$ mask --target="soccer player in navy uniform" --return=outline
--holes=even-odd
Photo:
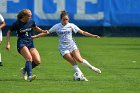
[[[48,33],[41,33],[37,35],[32,36],[32,38],[37,38],[53,32],[56,32],[59,38],[59,49],[60,53],[63,57],[66,60],[71,64],[75,72],[81,73],[83,74],[79,67],[78,66],[76,62],[77,61],[86,66],[92,70],[98,73],[101,73],[101,70],[90,64],[87,60],[82,57],[81,56],[80,52],[77,46],[75,41],[72,36],[72,32],[77,33],[77,32],[83,35],[96,38],[101,38],[98,35],[92,34],[86,31],[81,30],[79,27],[72,23],[69,23],[69,16],[67,12],[66,11],[62,11],[60,15],[61,22],[56,24],[48,30]],[[84,81],[88,81],[84,76]]]
[[[25,67],[21,68],[21,72],[23,76],[23,79],[26,80],[30,81],[30,82],[36,78],[36,75],[33,75],[32,72],[32,68],[34,68],[40,64],[40,57],[39,53],[35,47],[34,48],[34,44],[33,41],[31,37],[34,30],[42,33],[46,33],[48,31],[43,30],[37,26],[33,20],[31,18],[32,14],[30,10],[28,9],[24,9],[20,11],[17,16],[17,20],[8,31],[7,34],[7,42],[6,49],[9,50],[10,48],[10,32],[16,31],[17,33],[17,49],[18,51],[24,58],[26,60]],[[26,73],[27,71],[27,75],[26,77]]]

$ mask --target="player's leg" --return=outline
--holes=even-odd
[[[3,66],[1,58],[1,52],[0,55],[0,66]]]
[[[68,61],[72,66],[72,67],[76,74],[77,73],[81,73],[84,74],[82,72],[76,63],[76,61],[71,54],[69,50],[65,49],[67,50],[61,49],[60,48],[60,52],[64,59]],[[85,81],[88,81],[85,76],[83,80]]]
[[[2,41],[2,31],[0,29],[0,45]],[[1,56],[1,51],[0,54],[0,66],[3,66]]]
[[[79,72],[82,73],[82,72],[76,63],[75,59],[72,57],[70,53],[68,53],[64,55],[63,58],[69,62],[72,66],[72,67],[75,72]]]
[[[101,70],[97,68],[92,65],[86,60],[82,58],[78,49],[76,49],[72,51],[72,55],[76,60],[89,68],[98,73],[101,73]]]
[[[41,62],[41,61],[39,53],[36,48],[32,48],[31,47],[30,52],[32,56],[32,61],[33,59],[32,64],[32,68],[34,68],[40,64]]]
[[[75,73],[79,73],[84,74],[82,72],[76,63],[76,62],[72,55],[70,54],[72,53],[67,53],[62,57],[69,62],[72,66],[72,67],[75,72]],[[83,81],[88,81],[88,79],[87,78],[83,76]]]
[[[32,56],[29,50],[26,46],[22,47],[20,50],[20,54],[24,57],[26,61],[25,66],[25,71],[27,71],[28,79],[30,81],[34,80],[36,76],[32,75]]]

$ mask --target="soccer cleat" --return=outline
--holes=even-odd
[[[2,62],[0,62],[0,66],[3,66]]]
[[[92,66],[92,70],[96,72],[97,73],[101,74],[101,70],[97,68],[93,67]]]
[[[89,80],[85,77],[83,77],[83,81],[87,81]]]
[[[29,76],[28,79],[29,83],[30,82],[36,79],[36,75],[32,75],[34,76]]]
[[[24,66],[22,69],[21,67],[21,71],[20,69],[22,76],[23,80],[27,80],[27,77],[26,72]]]

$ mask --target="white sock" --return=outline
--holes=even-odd
[[[83,63],[82,64],[90,68],[90,69],[94,69],[95,67],[90,64],[87,60],[83,59]]]
[[[79,72],[82,73],[82,72],[78,66],[79,65],[75,65],[74,64],[73,69],[75,72]]]
[[[0,55],[0,62],[2,62],[1,59],[1,52]]]

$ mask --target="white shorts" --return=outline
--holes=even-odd
[[[62,48],[64,49],[59,48],[59,50],[62,56],[63,56],[68,53],[72,53],[73,50],[78,49],[77,45],[73,45],[72,47],[66,48]]]
[[[0,29],[0,44],[2,41],[2,31]]]

